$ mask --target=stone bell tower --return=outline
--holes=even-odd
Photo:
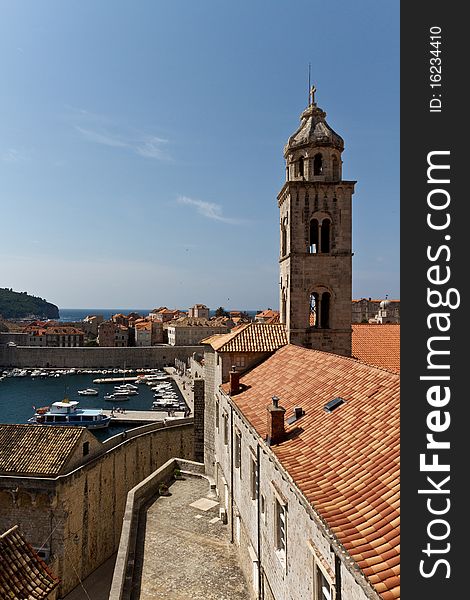
[[[278,196],[278,203],[280,211],[280,298],[281,322],[285,323],[290,343],[347,356],[351,355],[352,289],[352,197],[355,181],[342,181],[342,152],[344,148],[344,141],[325,121],[326,114],[315,102],[315,87],[311,86],[309,106],[302,113],[300,127],[289,139],[284,149],[284,156],[286,160],[286,182]]]

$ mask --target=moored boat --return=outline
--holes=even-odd
[[[66,398],[64,400],[52,403],[50,407],[35,408],[35,414],[27,422],[48,425],[75,426],[81,426],[90,429],[99,429],[108,427],[111,419],[103,413],[102,409],[83,409],[77,408],[79,402],[70,400]]]
[[[88,388],[83,390],[79,390],[76,392],[80,395],[87,396],[94,396],[98,395],[99,391],[93,388]]]

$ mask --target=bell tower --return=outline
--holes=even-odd
[[[351,356],[352,288],[352,197],[356,181],[342,181],[342,153],[345,141],[325,122],[326,113],[315,103],[316,88],[311,86],[309,105],[302,114],[300,127],[289,139],[284,149],[284,157],[286,161],[286,181],[278,196],[280,215],[280,300],[281,320],[286,326],[289,343],[347,356]]]

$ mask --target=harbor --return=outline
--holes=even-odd
[[[147,369],[134,374],[109,371],[101,379],[101,383],[96,383],[96,375],[102,372],[58,372],[50,369],[46,375],[31,377],[31,373],[19,376],[4,377],[0,384],[0,423],[27,423],[38,408],[49,406],[66,398],[72,401],[78,401],[81,409],[101,409],[111,420],[108,427],[94,431],[93,434],[102,441],[131,428],[164,421],[181,419],[188,415],[192,416],[193,407],[190,386],[173,373],[172,367],[165,369],[165,375],[160,371]],[[172,395],[179,400],[178,409],[167,407],[160,407],[156,410],[152,408],[155,401],[155,392],[152,388],[158,381],[149,381],[150,385],[143,383],[134,386],[139,390],[137,394],[124,397],[118,395],[110,398],[119,386],[127,383],[132,384],[143,376],[151,377],[157,375],[163,379],[159,381],[171,382]],[[80,391],[93,388],[97,391],[96,395],[80,395]]]

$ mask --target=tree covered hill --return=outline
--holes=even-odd
[[[57,306],[43,299],[27,294],[27,292],[16,292],[11,289],[4,288],[0,288],[0,314],[6,319],[24,318],[32,315],[41,319],[55,319],[59,318],[59,310]]]

